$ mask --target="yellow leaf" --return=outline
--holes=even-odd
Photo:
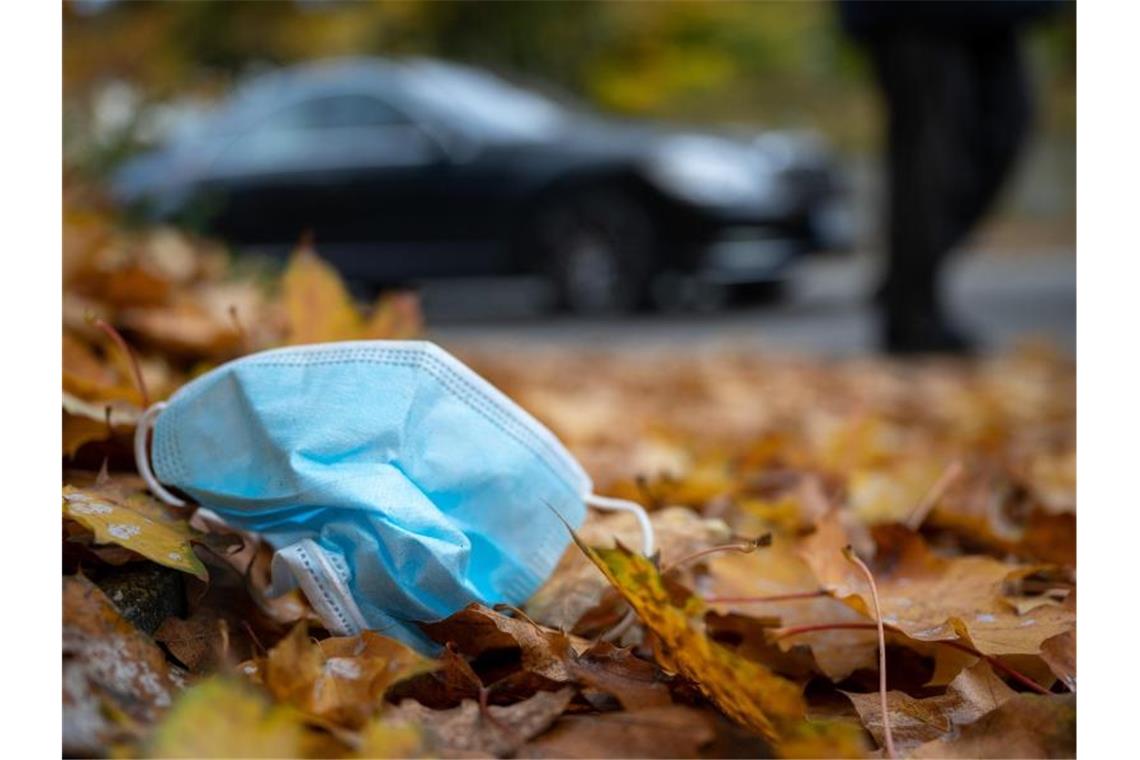
[[[362,758],[403,758],[423,756],[425,752],[425,737],[419,726],[396,719],[380,718],[369,723],[360,733],[360,744],[353,753],[353,757]]]
[[[155,562],[207,580],[208,576],[206,569],[191,548],[191,540],[196,534],[187,521],[170,508],[141,491],[135,491],[110,483],[81,489],[64,485],[62,506],[64,516],[77,522],[92,531],[96,542],[123,546]]]
[[[703,606],[696,597],[688,597],[683,608],[674,603],[657,569],[649,560],[622,547],[611,549],[592,549],[579,542],[580,546],[636,611],[644,623],[664,645],[678,670],[697,685],[706,696],[728,715],[743,725],[776,742],[804,718],[805,706],[799,687],[773,673],[761,664],[746,659],[708,638],[699,619]]]
[[[278,700],[288,702],[305,714],[352,729],[360,729],[381,709],[385,692],[390,686],[409,677],[435,668],[437,664],[397,641],[367,630],[359,636],[330,638],[317,643],[308,636],[306,624],[300,623],[270,651],[259,668],[261,681]]]
[[[272,704],[252,688],[240,682],[220,677],[214,677],[194,685],[179,697],[165,718],[158,726],[144,750],[147,757],[227,758],[250,757],[295,757],[303,755],[306,731],[299,713],[287,706]]]
[[[310,246],[302,245],[293,253],[282,281],[283,297],[288,323],[288,343],[293,345],[359,339],[362,335],[364,326],[362,318],[341,278],[334,268],[319,258]]]
[[[371,339],[408,339],[416,336],[422,331],[423,321],[417,296],[409,292],[383,293],[377,300],[369,320],[364,328],[363,337]]]

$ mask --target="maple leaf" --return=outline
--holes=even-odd
[[[712,713],[687,706],[670,704],[625,712],[604,713],[597,715],[565,715],[559,718],[552,728],[523,747],[519,756],[536,758],[605,757],[672,758],[698,756],[701,749],[716,739],[716,718]],[[752,753],[756,753],[756,746],[748,746]]]
[[[900,691],[887,691],[887,700],[894,742],[897,749],[904,751],[923,743],[946,737],[957,728],[975,721],[998,707],[1017,693],[996,676],[987,662],[980,661],[958,674],[941,695],[918,699]],[[881,747],[884,743],[883,720],[878,694],[857,694],[845,692],[857,710],[862,721]]]
[[[66,754],[92,755],[113,741],[128,738],[137,727],[153,721],[171,702],[181,683],[168,665],[165,656],[153,641],[121,616],[114,605],[100,589],[83,576],[64,576],[63,581],[63,742]]]
[[[1062,758],[1076,756],[1076,695],[1057,695],[1015,694],[996,709],[974,722],[961,728],[956,734],[920,745],[911,751],[910,757],[919,758],[1043,757]]]
[[[318,256],[310,244],[303,243],[294,251],[282,279],[282,295],[288,324],[287,341],[291,345],[362,339],[397,339],[414,337],[423,328],[418,299],[410,293],[386,293],[379,296],[368,320],[358,309],[338,272]]]
[[[83,446],[88,443],[107,440],[113,436],[120,435],[124,437],[132,431],[141,413],[140,408],[128,402],[115,401],[102,404],[86,401],[65,391],[62,395],[62,431],[63,454],[68,457],[74,457]]]
[[[1074,628],[1076,614],[1058,604],[1039,606],[1021,615],[1008,603],[1002,590],[1008,580],[1037,570],[1039,566],[1012,565],[984,556],[941,557],[931,552],[919,535],[899,526],[880,526],[876,531],[877,543],[892,554],[888,571],[877,576],[884,623],[917,640],[930,641],[965,639],[986,655],[1037,654],[1045,640]],[[812,568],[823,585],[868,616],[871,602],[868,588],[842,558],[842,548],[851,542],[834,512],[818,524],[816,532],[801,543],[801,555]]]
[[[797,553],[794,539],[776,533],[770,546],[761,551],[748,553],[722,553],[708,557],[709,573],[704,587],[710,599],[709,608],[722,612],[745,616],[768,616],[778,618],[780,626],[792,627],[827,621],[842,623],[865,622],[866,617],[840,600],[830,597],[778,599],[785,595],[810,593],[819,589],[819,582],[811,568]],[[820,671],[835,681],[842,680],[858,669],[874,667],[877,643],[875,631],[834,630],[809,633],[793,643],[808,646]],[[753,602],[748,599],[776,597],[773,601]]]
[[[644,623],[665,646],[669,656],[683,675],[692,680],[702,692],[729,716],[772,741],[777,741],[787,727],[803,719],[805,707],[799,688],[793,683],[777,676],[763,666],[740,657],[725,647],[710,640],[692,619],[702,606],[695,597],[689,597],[684,607],[675,605],[657,569],[649,560],[620,546],[614,549],[594,549],[585,545],[574,534],[574,540],[634,609]]]
[[[146,345],[174,357],[226,359],[235,356],[242,346],[242,336],[231,322],[222,319],[203,308],[202,297],[186,296],[160,306],[127,309],[120,313],[117,321]]]
[[[380,709],[386,690],[400,681],[435,668],[437,664],[397,641],[367,630],[358,636],[330,638],[318,643],[309,638],[306,623],[299,623],[263,659],[244,668],[245,672],[260,681],[276,699],[290,703],[305,714],[348,728],[360,728]]]
[[[573,547],[568,547],[558,565],[543,585],[526,602],[524,608],[528,615],[539,622],[557,628],[573,629],[586,613],[600,604],[611,587],[596,571],[591,560]],[[666,562],[730,540],[731,532],[722,520],[704,519],[688,508],[669,507],[651,513],[649,518],[654,530],[656,543]],[[627,513],[602,513],[590,512],[577,534],[589,546],[613,546],[615,541],[634,546],[640,539],[640,528],[635,518]],[[620,616],[622,610],[615,610],[616,616]]]
[[[664,675],[652,663],[639,659],[630,651],[605,642],[594,643],[540,626],[530,620],[511,618],[477,604],[473,604],[441,621],[422,624],[424,631],[436,641],[454,645],[457,651],[475,659],[488,653],[519,648],[519,667],[523,674],[532,674],[555,684],[573,684],[614,696],[627,710],[669,703],[670,698]],[[515,675],[488,684],[487,691],[497,695],[531,685],[542,687],[540,682]],[[482,686],[482,680],[465,665],[461,665],[466,683],[474,685],[476,693]]]
[[[62,498],[63,514],[94,532],[95,542],[125,547],[157,563],[192,575],[202,580],[208,580],[207,570],[190,545],[199,535],[181,514],[142,491],[112,481],[81,488],[64,485]]]
[[[474,700],[465,700],[457,707],[447,710],[434,710],[411,700],[404,700],[388,716],[423,726],[434,745],[446,753],[475,753],[508,756],[530,739],[545,730],[563,712],[573,696],[575,690],[568,688],[553,692],[538,692],[533,696],[508,706],[491,706],[484,709]]]
[[[310,245],[302,244],[294,251],[281,281],[282,297],[288,320],[288,343],[293,345],[357,339],[362,331],[362,320],[345,285],[335,269],[318,257]]]
[[[232,678],[214,677],[195,684],[181,695],[165,718],[155,729],[141,748],[145,757],[212,758],[255,757],[292,757],[305,756],[306,730],[301,714],[289,706],[273,704],[250,686]]]

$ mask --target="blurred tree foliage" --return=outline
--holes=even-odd
[[[858,49],[841,34],[834,5],[826,2],[407,2],[230,1],[226,2],[88,2],[64,5],[64,92],[70,118],[64,129],[79,132],[93,93],[112,80],[131,82],[144,100],[217,94],[242,75],[261,68],[319,57],[356,54],[433,55],[479,64],[510,75],[542,82],[608,111],[624,114],[706,122],[815,126],[844,149],[862,150],[878,139],[880,120],[875,92]],[[1075,129],[1075,14],[1070,10],[1034,32],[1033,57],[1045,90],[1042,100],[1046,126],[1071,134]]]

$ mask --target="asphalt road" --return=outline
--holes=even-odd
[[[595,320],[548,314],[542,306],[547,293],[543,284],[525,280],[479,280],[428,284],[421,290],[430,338],[452,348],[493,349],[534,346],[601,347],[630,350],[727,344],[781,352],[790,351],[820,356],[853,356],[875,351],[875,314],[867,302],[877,267],[869,255],[807,260],[794,272],[786,297],[777,303],[727,307],[713,311],[679,311],[621,319]],[[980,336],[987,350],[1002,350],[1028,339],[1045,339],[1067,354],[1076,355],[1076,254],[1069,249],[1032,252],[968,252],[956,260],[947,277],[951,302],[962,323]]]

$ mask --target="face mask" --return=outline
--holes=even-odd
[[[162,485],[175,487],[234,527],[259,533],[276,549],[271,570],[276,593],[299,586],[330,631],[343,636],[374,629],[423,649],[430,648],[415,622],[442,619],[472,602],[521,604],[546,580],[569,543],[569,533],[559,516],[576,529],[584,519],[586,505],[635,512],[643,531],[645,554],[653,553],[652,528],[638,504],[593,495],[590,477],[549,430],[460,362],[430,342],[360,341],[271,350],[230,362],[194,380],[144,414],[136,430],[135,451],[141,474],[157,497],[180,507],[184,502]],[[147,457],[147,434],[153,426],[153,441]]]

